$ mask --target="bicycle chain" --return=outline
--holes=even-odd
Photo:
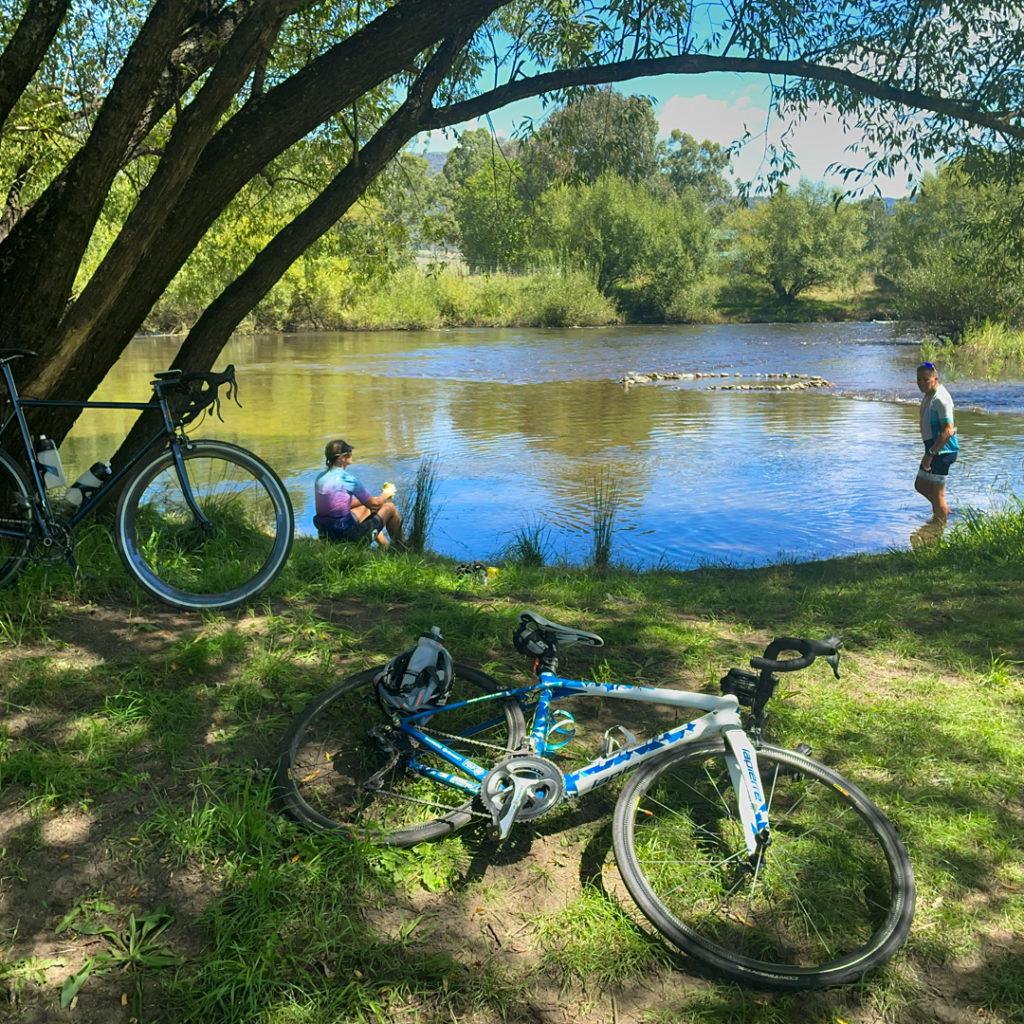
[[[422,727],[420,731],[434,738],[445,740],[452,740],[501,753],[507,759],[513,752],[507,746],[493,743],[456,734],[449,734],[437,729],[428,730]],[[410,796],[383,789],[374,789],[373,792],[388,796],[407,802],[419,804],[439,810],[457,812],[465,812],[466,804],[453,806]],[[471,816],[482,817],[490,820],[492,814],[475,809],[472,805],[473,801],[471,797],[466,802],[470,804],[469,811]]]
[[[505,756],[515,753],[515,751],[510,751],[508,747],[504,745],[491,743],[484,741],[457,734],[448,734],[439,730],[432,730],[420,729],[420,731],[433,737],[445,740],[453,740],[472,745],[499,752]]]

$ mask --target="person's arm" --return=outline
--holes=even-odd
[[[372,496],[368,495],[364,503],[372,513],[378,512],[393,496],[395,492],[394,485],[386,484],[380,495]]]
[[[352,509],[363,505],[372,512],[376,512],[380,504],[375,504],[377,501],[361,483],[356,482],[349,492],[349,496]]]
[[[930,468],[933,455],[939,454],[948,441],[955,433],[955,425],[953,421],[949,421],[942,429],[937,437],[934,437],[928,451],[924,456],[922,460],[923,469],[927,470]]]

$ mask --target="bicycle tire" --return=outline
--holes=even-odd
[[[294,517],[289,495],[274,471],[258,457],[238,446],[214,440],[198,440],[180,448],[195,500],[212,524],[212,529],[199,525],[186,502],[170,449],[164,451],[138,471],[123,488],[116,512],[116,544],[125,569],[146,592],[171,606],[191,610],[231,608],[264,590],[282,571],[293,543]]]
[[[281,808],[310,829],[336,831],[351,839],[368,840],[392,846],[407,846],[448,835],[467,824],[475,814],[490,821],[490,816],[472,807],[474,798],[454,787],[407,771],[406,764],[413,749],[409,740],[391,729],[391,719],[376,700],[376,685],[384,665],[357,673],[318,695],[294,718],[279,747],[274,781]],[[507,698],[443,712],[434,717],[439,738],[452,749],[489,766],[520,747],[527,735],[523,713],[516,699]],[[456,664],[454,681],[447,705],[503,689],[495,679],[479,670]],[[392,738],[401,749],[399,762],[392,765],[377,787],[371,790],[363,785],[391,760],[385,743]],[[420,746],[414,750],[419,761],[447,772],[456,772],[446,761]],[[416,725],[424,732],[430,731],[430,723],[421,721]]]
[[[756,752],[768,810],[771,841],[756,872],[752,870],[737,815],[737,805],[722,742],[681,749],[640,768],[625,785],[615,808],[613,839],[619,871],[633,899],[654,927],[672,943],[730,978],[756,987],[796,991],[850,983],[894,954],[907,937],[914,911],[915,883],[908,855],[891,822],[861,791],[830,769],[794,751],[763,744]]]
[[[0,535],[0,586],[6,585],[14,580],[21,571],[35,544],[29,494],[31,486],[19,465],[5,452],[0,449],[0,524],[5,532]]]

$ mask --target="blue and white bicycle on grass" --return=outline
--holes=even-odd
[[[668,941],[734,979],[758,986],[792,991],[850,983],[895,953],[907,937],[914,911],[915,883],[907,853],[891,822],[860,790],[804,752],[768,745],[761,736],[766,704],[779,682],[775,673],[798,670],[824,656],[838,678],[838,641],[780,638],[749,663],[757,672],[733,669],[722,679],[722,695],[572,680],[557,675],[559,649],[571,644],[603,645],[597,635],[522,611],[514,637],[515,648],[534,659],[536,682],[507,690],[487,673],[440,658],[410,682],[408,652],[386,665],[356,674],[314,698],[295,718],[281,744],[276,781],[285,809],[304,824],[357,839],[404,846],[444,836],[476,819],[487,824],[495,838],[505,838],[515,823],[534,820],[563,804],[630,772],[615,805],[613,838],[616,861],[625,886],[647,919]],[[559,766],[576,727],[572,715],[555,704],[575,696],[627,700],[703,712],[643,741],[619,727],[607,730],[599,758],[577,767]],[[751,709],[746,723],[741,722],[740,705]]]

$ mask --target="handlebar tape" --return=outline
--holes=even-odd
[[[804,638],[782,637],[774,639],[766,648],[763,656],[750,658],[750,666],[756,669],[774,672],[786,672],[800,670],[810,665],[819,656],[828,658],[836,675],[840,642],[834,637],[825,642]],[[782,660],[778,660],[778,655],[787,651],[798,651],[799,657]]]

